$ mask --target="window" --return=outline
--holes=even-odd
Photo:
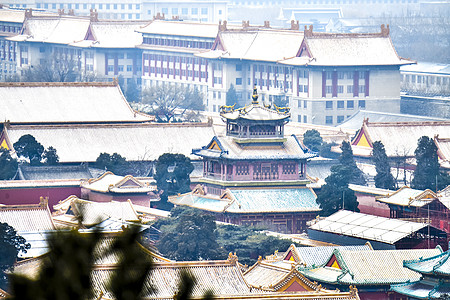
[[[366,101],[364,100],[359,100],[358,104],[359,108],[361,108],[365,109],[366,107]]]
[[[127,72],[132,72],[132,68],[133,70],[132,66],[133,65],[127,65]]]
[[[188,13],[188,8],[182,8],[182,15],[187,15]]]
[[[203,15],[207,15],[208,13],[208,8],[201,8],[201,14]]]
[[[191,14],[194,15],[198,15],[198,8],[192,8],[191,10]]]
[[[140,4],[136,4],[136,9],[140,10],[138,9],[140,9]]]
[[[347,109],[354,109],[354,101],[352,100],[348,100],[347,103]]]
[[[340,109],[344,109],[344,101],[337,101],[337,108]]]
[[[331,101],[326,101],[326,109],[333,109],[333,102]]]
[[[307,108],[308,104],[307,106],[307,100],[303,100],[303,108]]]
[[[247,164],[237,164],[236,167],[236,175],[248,175],[249,173],[249,165]]]
[[[348,85],[347,88],[347,92],[348,94],[352,94],[353,92],[353,85]]]
[[[344,89],[342,85],[338,85],[338,93],[342,94]]]
[[[308,85],[304,85],[303,88],[303,90],[306,94],[308,91]]]
[[[344,79],[344,72],[337,72],[338,78],[339,79]]]
[[[298,86],[299,92],[303,92],[303,85],[300,85]]]
[[[302,121],[302,116],[300,115],[299,114],[297,120],[300,124]]]
[[[327,124],[333,124],[333,116],[326,116],[326,121],[325,119],[326,123]]]
[[[364,93],[365,91],[365,85],[359,85],[359,93]]]
[[[216,105],[213,105],[213,112],[216,112]]]
[[[236,71],[242,71],[242,64],[236,64]]]
[[[344,116],[337,116],[337,123],[339,124],[343,122],[344,120]]]
[[[99,4],[99,9],[103,9],[103,4]]]
[[[128,19],[132,19],[132,14],[128,14]]]
[[[40,53],[44,53],[45,51],[45,47],[39,47],[39,51]]]
[[[331,94],[332,92],[332,86],[326,86],[326,92],[327,94]]]
[[[163,14],[168,14],[168,8],[162,8],[162,10],[161,10]]]
[[[124,10],[125,8],[125,4],[121,4],[121,9]]]
[[[305,116],[307,115],[303,116],[303,123],[307,123],[307,116]]]
[[[296,170],[296,165],[293,163],[285,163],[284,165],[283,163],[282,172],[284,174],[295,174]]]
[[[129,10],[132,10],[132,4],[129,4],[128,7]]]
[[[172,8],[172,15],[177,15],[178,13],[178,8]]]
[[[220,15],[222,15],[222,10],[219,10],[218,13]]]
[[[365,79],[365,72],[361,71],[359,73],[359,79]]]
[[[113,6],[114,10],[117,10],[118,7],[117,4],[114,4]],[[150,10],[149,12],[151,12]]]
[[[107,67],[108,71],[109,72],[113,72],[114,70],[114,66],[112,65],[108,65],[108,69]]]
[[[332,72],[328,71],[326,73],[326,79],[332,79]]]

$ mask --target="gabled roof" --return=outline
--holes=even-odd
[[[357,65],[361,66],[380,65],[398,65],[414,63],[414,62],[406,59],[400,58],[396,52],[389,35],[377,34],[352,34],[320,33],[313,33],[311,28],[311,34],[305,33],[305,42],[311,56],[308,65],[321,66],[344,66]]]
[[[213,140],[217,142],[217,147],[213,147],[212,141],[206,146],[200,149],[193,149],[193,154],[204,157],[235,159],[236,160],[261,159],[307,159],[315,156],[317,154],[310,152],[294,135],[283,138],[274,140],[274,142],[271,142],[271,138],[267,138],[266,143],[258,143],[256,140],[254,144],[239,144],[235,137],[227,136],[215,136]]]
[[[450,137],[448,138],[440,138],[439,136],[435,136],[434,139],[435,145],[437,146],[438,150],[438,155],[442,165],[447,168],[450,168]]]
[[[88,179],[92,177],[92,175],[87,165],[59,165],[55,166],[47,165],[35,166],[23,165],[19,165],[18,175],[20,180],[44,180],[79,179]]]
[[[388,204],[392,204],[402,206],[422,207],[428,204],[437,199],[438,199],[438,195],[432,191],[428,189],[424,190],[416,190],[411,188],[407,186],[403,186],[403,187],[396,191],[392,194],[384,197],[376,197],[377,201],[382,202]]]
[[[371,156],[373,142],[377,141],[381,141],[385,147],[386,153],[389,157],[402,156],[413,157],[419,138],[425,136],[432,138],[438,135],[442,138],[446,138],[450,137],[450,122],[446,121],[403,122],[395,122],[373,123],[366,120],[363,123],[361,128],[356,136],[351,143],[354,155],[359,156]]]
[[[324,291],[317,283],[312,282],[306,278],[293,267],[289,270],[267,263],[263,261],[259,261],[244,273],[244,277],[248,284],[256,288],[268,291],[285,291],[286,289],[300,291]]]
[[[213,39],[216,38],[219,28],[218,24],[198,23],[181,21],[159,20],[153,20],[147,25],[137,30],[138,32],[146,34],[158,35],[179,36],[200,37]]]
[[[300,268],[299,271],[309,279],[334,284],[348,285],[352,284],[361,285],[388,285],[396,283],[401,283],[409,281],[416,281],[420,279],[420,274],[403,267],[403,260],[417,259],[423,257],[430,257],[438,254],[442,252],[440,247],[433,249],[388,250],[353,251],[349,250],[335,249],[328,263],[321,267],[317,268]]]
[[[0,97],[2,100],[2,108],[0,111],[0,122],[8,121],[12,123],[70,123],[93,122],[135,122],[152,121],[155,117],[134,111],[130,106],[122,93],[118,84],[114,83],[75,83],[71,82],[55,83],[0,83]]]
[[[442,276],[446,276],[446,277],[450,276],[450,251],[446,251],[435,256],[427,258],[421,258],[413,260],[404,261],[404,266],[409,269],[424,274]]]
[[[214,212],[243,213],[284,212],[319,212],[320,208],[316,201],[316,196],[312,190],[308,188],[270,188],[254,189],[249,188],[245,189],[227,189],[220,197],[215,195],[206,195],[196,191],[176,196],[170,196],[169,201],[176,205],[184,205]]]
[[[4,128],[4,133],[11,146],[22,136],[26,134],[31,134],[46,148],[53,146],[57,151],[60,162],[94,162],[101,153],[118,153],[129,161],[151,161],[155,160],[164,153],[180,153],[194,159],[199,157],[191,154],[191,150],[206,145],[215,134],[212,126],[202,123],[168,123],[124,124],[110,124],[101,124],[25,125],[12,124]]]
[[[17,232],[21,233],[30,232],[47,231],[55,229],[47,201],[41,197],[41,201],[39,204],[31,205],[6,205],[0,204],[0,222],[6,223],[14,228]]]
[[[393,219],[360,213],[343,210],[341,210],[326,218],[321,220],[309,227],[310,229],[314,230],[327,232],[359,238],[369,240],[377,241],[388,244],[393,244],[402,239],[428,226],[428,224],[405,221],[397,219]]]
[[[80,216],[82,216],[81,222],[83,226],[89,227],[100,223],[108,219],[117,220],[123,222],[141,222],[130,200],[123,202],[118,202],[114,201],[108,202],[96,202],[80,199],[75,196],[71,196],[54,205],[53,220],[59,224],[68,226],[70,227],[78,225]]]
[[[295,31],[268,29],[250,29],[248,30],[234,30],[222,31],[218,33],[216,42],[217,46],[215,49],[204,52],[196,55],[203,57],[210,58],[223,58],[261,61],[276,62],[296,55],[303,39],[303,32]]]
[[[70,44],[70,45],[78,47],[107,48],[134,48],[142,43],[142,34],[137,31],[148,22],[149,21],[121,21],[118,20],[114,21],[110,21],[90,22],[90,30],[95,39],[91,40],[84,39],[83,41],[76,41]]]
[[[243,277],[236,259],[229,259],[220,261],[202,261],[180,262],[154,263],[151,273],[147,279],[147,282],[152,283],[156,289],[156,293],[151,295],[142,295],[146,298],[157,299],[172,299],[177,290],[180,272],[184,270],[189,272],[196,278],[197,282],[193,290],[193,297],[200,297],[205,291],[210,290],[216,295],[243,295],[251,294],[251,287],[248,285]],[[112,299],[112,295],[104,284],[111,275],[114,269],[113,265],[94,268],[93,273],[93,287],[97,294],[103,292],[106,298]]]
[[[81,187],[94,191],[98,192],[107,193],[147,193],[155,190],[155,186],[150,186],[140,181],[131,175],[123,176],[114,175],[112,172],[106,172],[99,177],[100,178],[91,179],[81,184]]]

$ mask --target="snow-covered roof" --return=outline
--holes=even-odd
[[[118,153],[129,161],[151,161],[155,160],[164,153],[179,153],[197,160],[199,156],[191,155],[192,149],[201,147],[209,142],[214,135],[213,127],[203,123],[176,123],[116,124],[87,124],[21,125],[12,124],[3,130],[10,147],[23,135],[30,134],[46,148],[53,146],[57,151],[60,162],[94,162],[101,153]]]
[[[137,31],[148,22],[140,21],[103,21],[99,22],[91,23],[92,32],[95,38],[91,46],[97,48],[133,48],[136,46],[141,44],[143,39],[141,33],[137,32]]]
[[[209,38],[214,39],[217,35],[219,28],[218,24],[198,23],[191,22],[173,21],[158,20],[154,20],[146,26],[139,29],[138,28],[138,32],[146,34],[166,35],[177,36],[185,36],[196,37]]]
[[[429,73],[439,75],[450,75],[450,64],[435,63],[429,62],[417,62],[417,64],[411,65],[406,65],[401,67],[400,70],[401,73],[405,72],[406,73]]]
[[[2,108],[0,111],[0,122],[9,121],[12,123],[50,123],[59,122],[63,123],[78,122],[99,122],[150,121],[155,119],[151,116],[134,111],[130,106],[121,91],[119,85],[112,83],[80,83],[64,82],[62,83],[0,83],[0,100]]]
[[[106,172],[98,178],[89,180],[81,184],[81,187],[94,191],[105,193],[147,193],[156,189],[154,188],[156,187],[147,185],[130,175],[125,176],[121,176],[115,175],[110,172]]]

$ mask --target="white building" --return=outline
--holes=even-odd
[[[115,0],[85,0],[81,1],[67,0],[6,0],[6,4],[18,8],[27,8],[40,9],[52,12],[57,12],[61,10],[70,11],[77,15],[89,15],[91,9],[98,10],[100,19],[139,20],[150,19],[159,13],[164,15],[169,18],[176,17],[186,20],[191,20],[205,22],[216,23],[220,20],[226,20],[227,16],[227,1],[221,0],[214,0],[210,1],[204,0],[197,0],[193,1],[185,0],[174,0],[170,1],[154,0],[127,0],[126,2]]]
[[[238,31],[222,27],[211,50],[197,55],[208,59],[208,72],[209,100],[208,109],[213,111],[226,104],[223,98],[215,98],[214,93],[225,92],[233,83],[238,93],[238,101],[246,102],[254,85],[257,86],[263,101],[269,104],[286,105],[291,107],[292,118],[300,122],[318,124],[335,125],[341,123],[360,108],[371,110],[396,113],[400,113],[400,79],[399,66],[414,62],[398,57],[389,36],[389,28],[382,26],[381,33],[367,34],[340,34],[314,33],[311,27],[300,32],[297,24],[291,23],[291,30],[273,30],[267,22],[265,28],[256,28],[248,27]]]

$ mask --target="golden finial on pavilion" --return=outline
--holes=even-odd
[[[253,99],[252,104],[258,104],[258,97],[257,88],[255,84],[253,91],[252,99],[252,101]]]

